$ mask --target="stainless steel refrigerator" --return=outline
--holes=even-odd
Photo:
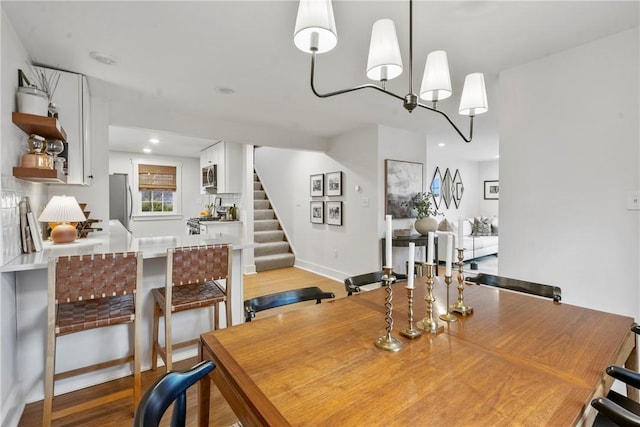
[[[130,231],[130,222],[132,214],[132,194],[127,174],[116,173],[109,175],[109,218],[119,220],[125,228]]]

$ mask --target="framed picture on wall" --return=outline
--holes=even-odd
[[[310,201],[310,222],[316,224],[324,224],[324,202],[320,201]]]
[[[324,196],[324,174],[310,175],[310,197],[319,197]]]
[[[326,196],[342,196],[342,172],[337,172],[326,173],[327,183],[327,189]]]
[[[499,180],[492,180],[490,181],[484,181],[484,200],[499,200]]]
[[[423,164],[419,163],[393,160],[385,159],[385,215],[392,215],[393,219],[402,218],[414,218],[416,214],[411,206],[406,205],[414,195],[423,191]]]
[[[342,201],[327,201],[326,204],[327,215],[327,219],[326,223],[329,225],[335,225],[342,226],[342,205],[343,207]]]

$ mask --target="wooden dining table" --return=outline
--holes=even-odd
[[[609,364],[624,365],[636,370],[636,336],[629,330],[634,323],[632,318],[571,305],[554,303],[550,300],[480,285],[465,285],[464,301],[475,309],[472,313],[444,326],[443,332],[434,334],[425,333],[412,341],[397,334],[409,324],[406,282],[393,285],[393,335],[404,344],[399,352],[384,351],[373,345],[376,338],[386,335],[384,288],[284,313],[201,335],[200,356],[215,361],[216,367],[209,376],[245,427],[254,426],[547,426],[590,425],[596,413],[589,404],[594,397],[605,395],[614,381],[603,372]],[[199,425],[208,426],[210,381],[205,378],[199,386]],[[417,278],[414,300],[414,321],[426,317],[425,278]],[[440,278],[434,278],[435,316],[446,311],[446,287]],[[455,301],[457,290],[454,284],[450,287],[451,303]]]

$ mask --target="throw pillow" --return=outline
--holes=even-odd
[[[491,222],[491,234],[495,236],[499,235],[499,230],[498,217],[494,217]]]
[[[444,231],[455,232],[457,231],[455,225],[450,222],[447,218],[444,218],[439,224],[437,230],[440,231]]]
[[[491,235],[491,220],[487,217],[482,216],[480,217],[474,217],[473,230],[472,234],[478,236],[486,236]]]

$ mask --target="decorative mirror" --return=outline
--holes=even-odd
[[[437,166],[432,179],[430,187],[430,192],[431,192],[436,209],[438,209],[441,202],[442,194],[442,177],[440,171]]]
[[[447,167],[442,183],[442,199],[444,202],[446,208],[448,209],[451,203],[452,197],[452,178],[449,170]]]
[[[452,182],[452,197],[455,207],[459,209],[461,199],[464,191],[464,188],[459,170],[456,170]]]

